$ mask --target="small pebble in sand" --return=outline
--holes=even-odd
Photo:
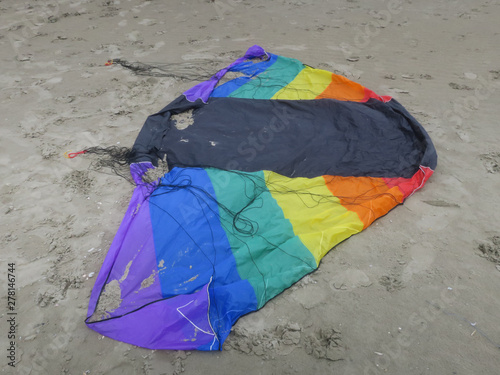
[[[465,78],[470,79],[472,80],[477,78],[477,75],[475,73],[467,72],[465,73],[464,74]]]

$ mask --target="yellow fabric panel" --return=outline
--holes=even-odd
[[[318,264],[324,255],[334,246],[354,234],[360,232],[363,228],[363,223],[355,212],[350,211],[343,206],[338,198],[334,197],[326,185],[323,176],[310,179],[306,178],[289,178],[269,171],[265,171],[266,186],[283,211],[284,215],[291,223],[295,234],[310,251]]]
[[[326,90],[332,82],[332,73],[324,70],[311,68],[312,67],[305,66],[303,70],[296,76],[294,80],[277,92],[271,99],[296,100],[310,100],[314,99]]]

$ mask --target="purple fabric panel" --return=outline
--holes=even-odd
[[[122,298],[134,297],[131,293],[139,289],[142,281],[134,279],[133,275],[144,275],[143,279],[148,277],[156,267],[156,260],[148,205],[146,199],[155,188],[155,184],[143,184],[142,175],[150,168],[154,168],[150,162],[130,165],[132,176],[137,185],[131,198],[128,209],[112,243],[97,277],[91,294],[87,316],[91,316],[95,310],[97,301],[106,282],[108,283],[115,279],[119,280],[123,277],[128,263],[132,261],[127,277],[121,282]],[[153,285],[142,289],[140,295],[140,300],[158,296],[154,299],[161,298],[161,290],[157,276]],[[124,312],[119,308],[112,315],[120,314]],[[141,260],[134,263],[135,258],[140,256]],[[139,293],[134,298],[138,300]],[[139,287],[134,289],[138,282]],[[122,306],[127,305],[122,302]]]
[[[123,237],[123,243],[114,264],[108,279],[108,283],[114,280],[118,280],[120,285],[122,301],[120,307],[110,313],[111,316],[118,316],[131,311],[152,301],[157,300],[162,298],[161,286],[158,276],[158,268],[156,262],[156,258],[150,214],[149,205],[148,201],[144,200],[140,207],[136,205],[131,224]]]
[[[213,76],[208,80],[201,83],[189,89],[183,93],[188,101],[194,102],[199,99],[206,103],[211,93],[214,89],[219,81],[226,73],[231,67],[240,63],[248,59],[259,57],[263,55],[267,54],[263,48],[257,45],[254,45],[248,49],[244,56],[237,59],[231,64],[225,68],[219,71]]]
[[[134,312],[116,319],[112,319],[88,324],[90,328],[108,337],[135,345],[151,349],[166,349],[187,350],[196,349],[202,345],[213,343],[216,349],[217,339],[210,325],[208,318],[209,301],[208,294],[208,283],[201,290],[189,295],[181,295],[168,299],[157,301]]]

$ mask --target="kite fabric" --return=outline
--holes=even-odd
[[[423,186],[436,168],[437,156],[431,140],[423,128],[396,100],[376,93],[339,75],[305,65],[297,60],[269,53],[254,45],[244,55],[206,81],[194,86],[159,112],[148,117],[132,149],[133,159],[129,169],[136,184],[127,212],[104,261],[91,295],[86,323],[91,329],[111,338],[150,349],[203,350],[220,350],[234,323],[242,316],[263,307],[268,301],[317,268],[323,256],[338,243],[363,230]],[[171,170],[153,183],[143,179],[165,156]],[[188,119],[182,124],[180,115]]]

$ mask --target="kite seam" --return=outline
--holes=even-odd
[[[420,170],[421,170],[424,176],[419,186],[413,190],[411,194],[406,197],[407,198],[411,197],[415,192],[422,188],[426,181],[426,173],[422,166],[420,164],[419,169]],[[427,167],[425,168],[429,168],[432,172],[434,172],[431,168]]]
[[[214,340],[211,345],[210,348],[211,350],[215,342],[215,340],[219,341],[219,340],[215,331],[210,321],[210,306],[211,308],[210,298],[209,287],[212,282],[213,276],[211,276],[208,284],[207,285],[207,290],[206,288],[207,294],[208,307],[207,310],[207,320],[209,325],[212,330],[214,336]]]
[[[185,319],[189,321],[191,325],[192,325],[197,329],[202,332],[206,334],[214,336],[216,334],[208,332],[200,328],[195,324],[180,311],[180,309],[185,307],[191,304],[195,300],[191,300],[191,301],[184,305],[176,308],[176,309]]]

